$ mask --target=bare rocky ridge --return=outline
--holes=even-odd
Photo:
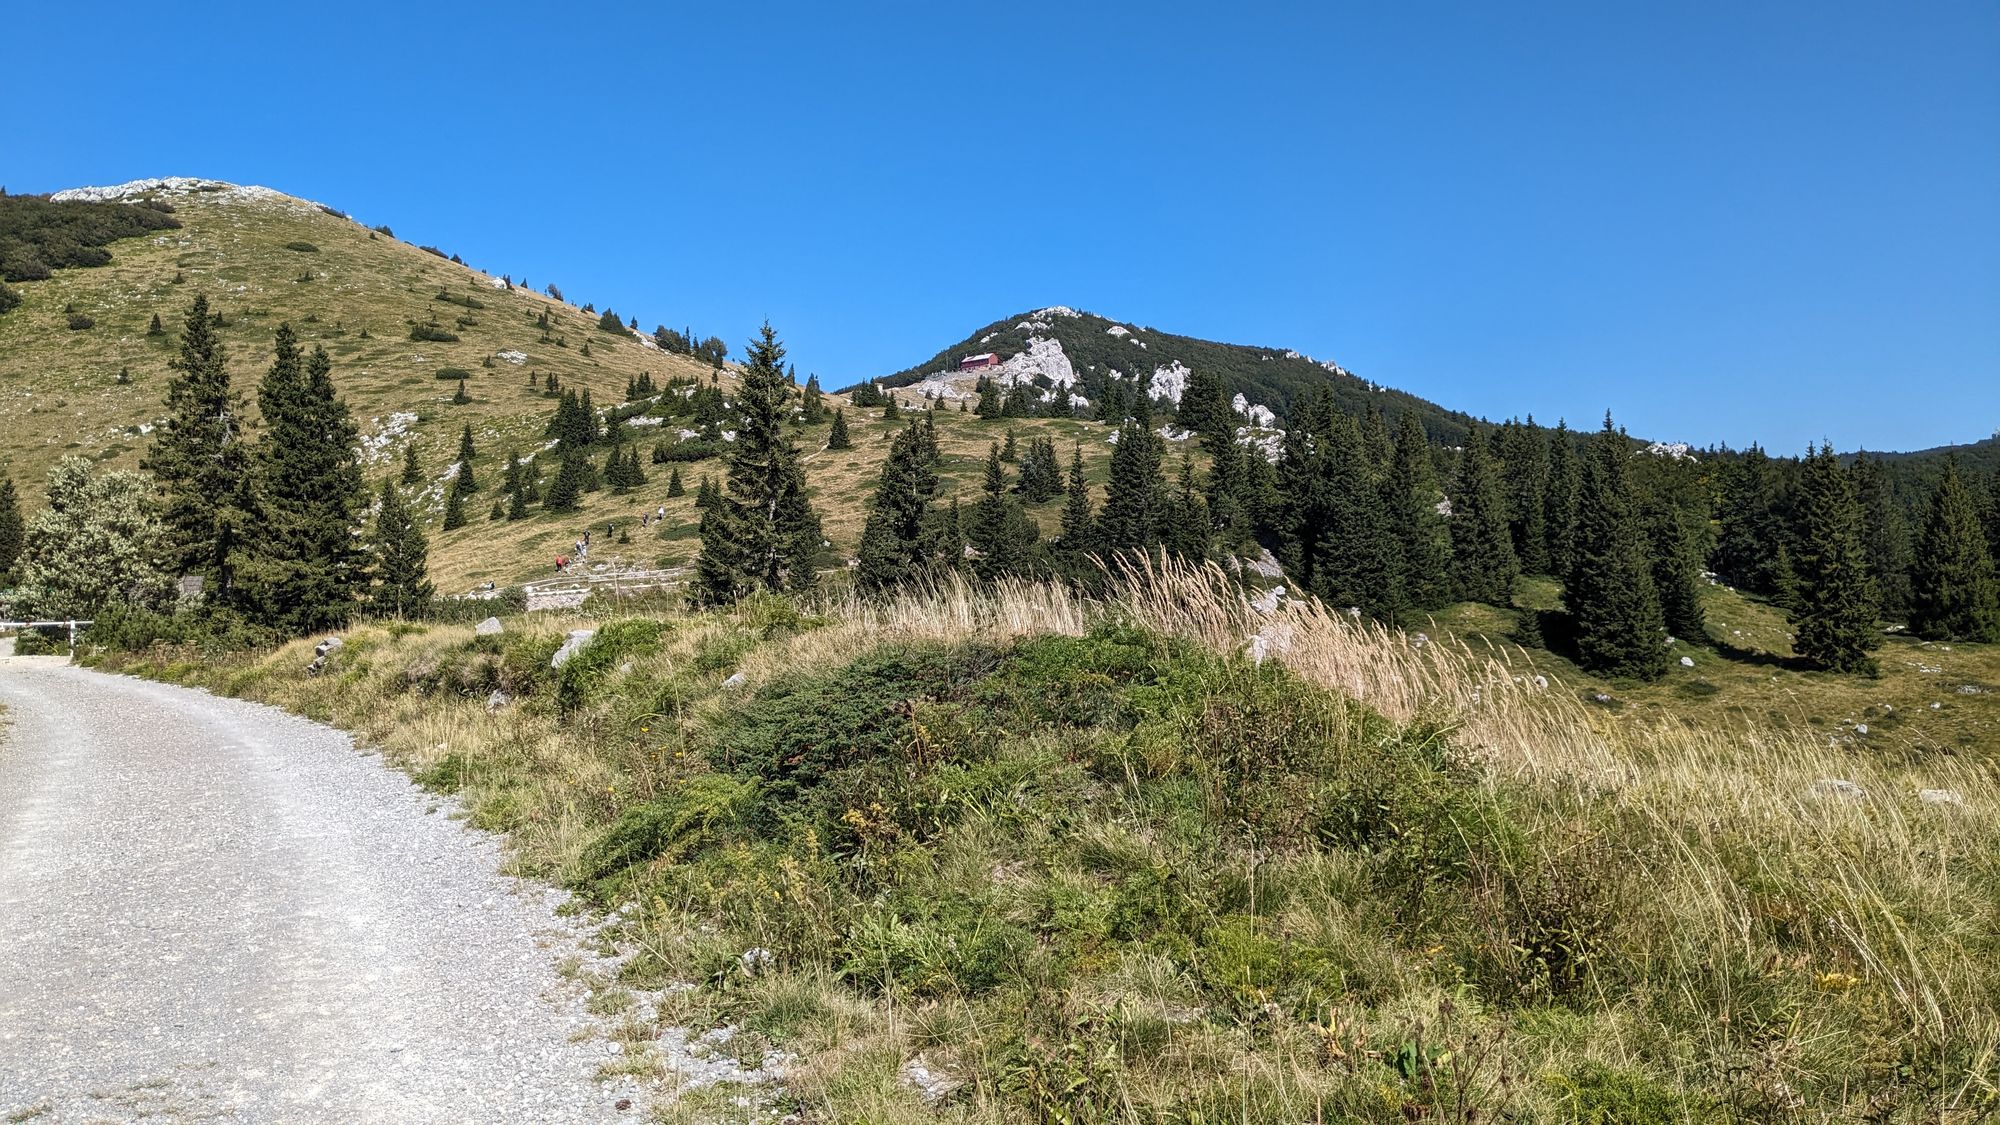
[[[263,706],[72,668],[55,658],[0,658],[0,700],[10,720],[0,745],[0,1115],[35,1112],[34,1120],[577,1122],[621,1119],[615,1103],[640,1091],[592,1077],[611,1055],[556,963],[576,950],[583,929],[556,917],[561,894],[500,876],[501,845],[448,817],[450,806],[354,748],[346,735]]]

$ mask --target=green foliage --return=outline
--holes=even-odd
[[[0,586],[8,585],[8,577],[22,549],[24,533],[24,524],[16,488],[11,478],[0,478]]]
[[[940,486],[937,470],[939,455],[934,429],[926,423],[912,422],[893,438],[859,543],[856,584],[865,590],[878,590],[922,577],[937,566],[954,564],[957,559],[940,557],[938,529],[930,505]]]
[[[96,473],[85,459],[68,455],[49,472],[45,507],[26,522],[16,565],[18,588],[14,601],[17,611],[36,618],[94,617],[99,611],[120,605],[147,607],[165,604],[171,580],[156,564],[164,533],[151,502],[149,482],[139,474],[121,471]]]
[[[844,414],[844,410],[838,408],[834,411],[832,427],[830,431],[827,446],[828,450],[843,450],[851,448],[851,440]]]
[[[1609,675],[1654,679],[1665,673],[1669,661],[1665,646],[1666,628],[1654,582],[1654,564],[1631,481],[1629,444],[1607,415],[1603,430],[1593,439],[1585,459],[1579,503],[1574,568],[1566,585],[1566,599],[1574,622],[1580,663],[1587,669]],[[1669,563],[1677,578],[1685,578]]]
[[[18,291],[0,281],[0,316],[21,305],[22,299]],[[154,321],[157,325],[157,314]]]
[[[1874,589],[1867,570],[1862,537],[1862,509],[1851,478],[1834,457],[1830,446],[1823,445],[1806,458],[1800,480],[1798,549],[1792,561],[1798,579],[1798,607],[1792,614],[1797,655],[1816,668],[1845,672],[1873,670],[1873,662],[1865,653],[1876,644]]]
[[[2000,589],[1996,589],[1995,567],[1987,548],[1974,497],[1962,481],[1955,458],[1946,461],[1944,474],[1933,493],[1921,531],[1911,575],[1912,598],[1910,620],[1912,630],[1925,639],[1992,642],[2000,640]]]
[[[166,566],[173,575],[203,575],[209,600],[227,606],[232,596],[233,559],[241,546],[251,519],[245,492],[250,446],[243,436],[244,405],[231,386],[224,346],[216,334],[206,295],[197,295],[189,308],[166,398],[166,417],[144,462],[164,499],[159,518],[164,526]]]
[[[402,617],[416,613],[432,599],[435,591],[427,576],[428,547],[424,535],[392,484],[384,482],[379,495],[375,525],[367,546],[370,562],[367,604],[376,615]]]
[[[629,807],[589,847],[579,861],[580,872],[586,880],[602,880],[637,865],[659,859],[673,861],[733,838],[740,833],[746,810],[753,805],[756,792],[755,782],[720,774],[702,774],[691,777],[659,799]]]
[[[663,631],[660,622],[650,619],[630,618],[608,623],[600,627],[595,635],[556,671],[555,702],[560,713],[570,713],[585,704],[617,665],[629,658],[653,652],[658,648]]]
[[[1487,449],[1485,436],[1476,424],[1468,429],[1459,475],[1451,494],[1450,530],[1454,587],[1459,598],[1502,606],[1510,603],[1512,587],[1520,569],[1509,528],[1504,494]]]
[[[164,209],[107,201],[53,202],[43,197],[0,194],[0,281],[31,281],[47,279],[55,269],[94,267],[109,263],[113,257],[105,247],[118,240],[161,230],[178,229],[182,224]],[[5,300],[0,300],[0,312],[6,312]]]
[[[468,379],[471,373],[466,369],[448,366],[439,369],[433,374],[436,379],[446,381]]]
[[[773,592],[810,589],[817,582],[817,556],[821,546],[820,522],[808,499],[798,451],[781,427],[788,414],[789,388],[782,365],[784,350],[768,322],[751,346],[739,394],[741,419],[730,455],[726,494],[703,515],[700,552],[692,594],[705,604],[723,604],[758,590]]]
[[[460,337],[456,334],[432,324],[418,324],[411,327],[408,338],[413,341],[451,343],[459,342]]]
[[[94,328],[95,322],[93,318],[86,314],[72,312],[66,318],[67,327],[72,331],[79,331]]]
[[[318,248],[315,244],[305,241],[292,241],[285,244],[287,250],[303,253],[318,253]]]

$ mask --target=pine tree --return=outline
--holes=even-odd
[[[626,467],[626,478],[630,487],[636,488],[643,487],[647,482],[647,477],[639,459],[637,447],[635,443],[628,451]]]
[[[504,517],[507,521],[516,521],[527,517],[528,511],[528,494],[525,487],[518,487],[508,492]]]
[[[1947,458],[1943,475],[1932,494],[1921,531],[1912,578],[1911,630],[1925,639],[1987,642],[2000,641],[2000,597],[1996,590],[1995,568],[1980,525],[1975,498],[1960,476],[1956,456]]]
[[[727,489],[716,509],[723,517],[703,520],[702,549],[704,560],[698,567],[694,590],[698,601],[718,605],[755,590],[808,590],[817,580],[815,560],[822,543],[819,519],[806,495],[805,476],[796,448],[782,431],[789,396],[781,362],[785,352],[768,322],[749,346],[738,397],[741,417],[730,456]]]
[[[1160,543],[1160,525],[1166,510],[1162,473],[1164,442],[1152,431],[1142,403],[1141,417],[1130,419],[1119,429],[1111,460],[1105,503],[1097,523],[1095,538],[1098,549],[1107,554],[1129,551],[1152,552]]]
[[[857,555],[856,581],[863,589],[878,590],[919,577],[934,564],[930,514],[931,501],[941,485],[936,469],[939,456],[934,434],[928,427],[913,423],[893,438],[864,528]]]
[[[463,429],[457,458],[458,472],[454,482],[453,491],[468,494],[478,490],[478,485],[474,476],[473,463],[476,453],[469,423]]]
[[[1210,469],[1205,499],[1216,548],[1225,555],[1248,549],[1252,541],[1253,528],[1246,497],[1247,476],[1243,450],[1232,437],[1203,436],[1200,441],[1210,457]]]
[[[1058,539],[1052,546],[1052,555],[1059,570],[1072,579],[1083,579],[1088,560],[1095,548],[1095,522],[1079,444],[1073,448]]]
[[[468,392],[465,377],[460,377],[454,394],[450,400],[453,405],[468,405],[472,400]]]
[[[1851,466],[1863,511],[1865,552],[1870,573],[1875,579],[1879,613],[1889,620],[1903,620],[1912,610],[1912,539],[1908,520],[1902,503],[1896,498],[1884,462],[1860,453]]]
[[[1402,595],[1407,610],[1432,611],[1451,602],[1453,591],[1449,524],[1439,508],[1445,498],[1437,479],[1427,436],[1413,411],[1403,413],[1388,481],[1386,509],[1389,528],[1398,541]]]
[[[1628,442],[1607,416],[1603,430],[1593,439],[1586,453],[1579,499],[1575,562],[1564,595],[1576,628],[1579,662],[1588,670],[1602,674],[1651,680],[1665,673],[1669,658],[1665,647],[1666,627],[1654,585],[1652,561],[1630,479]]]
[[[1546,440],[1530,416],[1525,424],[1510,424],[1504,428],[1500,453],[1510,516],[1509,524],[1513,545],[1523,573],[1538,574],[1548,573],[1546,497],[1549,455]]]
[[[1799,545],[1792,561],[1798,578],[1799,610],[1793,615],[1795,652],[1811,666],[1832,671],[1872,671],[1875,663],[1865,655],[1874,642],[1875,604],[1872,580],[1867,572],[1862,537],[1862,510],[1850,476],[1839,464],[1827,443],[1805,458],[1800,480],[1798,500]]]
[[[704,475],[699,482],[694,506],[699,510],[705,510],[718,504],[720,500],[720,492],[719,488],[711,477]]]
[[[990,378],[982,377],[979,383],[979,393],[978,402],[975,412],[982,419],[991,420],[1003,417],[1004,407],[1000,390]]]
[[[678,498],[685,495],[685,490],[680,471],[677,466],[671,469],[666,492],[667,498]]]
[[[0,584],[4,584],[21,552],[24,532],[24,524],[16,488],[11,478],[0,478]]]
[[[146,335],[154,337],[164,335],[164,330],[162,322],[158,313],[153,312]]]
[[[1181,427],[1202,437],[1233,438],[1234,417],[1225,388],[1220,377],[1204,367],[1190,371],[1178,405],[1176,420]]]
[[[1982,517],[1990,556],[2000,565],[2000,470],[1996,470],[1991,477],[1986,501],[1983,507]]]
[[[516,453],[510,450],[503,469],[502,491],[506,495],[513,495],[521,491],[523,486],[522,466]]]
[[[832,426],[829,435],[827,447],[830,450],[845,450],[851,448],[851,442],[844,416],[844,410],[836,409],[834,413]]]
[[[349,619],[365,578],[353,537],[367,495],[357,459],[358,430],[332,382],[330,357],[320,347],[302,361],[291,326],[281,324],[274,343],[274,361],[258,390],[258,404],[263,424],[250,461],[251,492],[257,514],[256,534],[247,539],[237,578],[241,604],[259,623],[294,635],[340,626]]]
[[[1313,462],[1319,477],[1315,491],[1323,498],[1311,569],[1311,592],[1327,605],[1340,608],[1353,607],[1377,618],[1391,618],[1401,607],[1400,562],[1395,553],[1396,543],[1381,506],[1381,493],[1370,472],[1369,456],[1361,434],[1350,415],[1334,417],[1323,437],[1323,449]]]
[[[1162,545],[1167,552],[1180,558],[1198,562],[1208,557],[1211,544],[1211,527],[1207,504],[1197,485],[1192,455],[1184,450],[1181,459],[1176,490],[1168,499],[1167,519],[1163,527]]]
[[[1560,420],[1549,438],[1546,482],[1543,495],[1545,544],[1543,556],[1548,573],[1565,578],[1575,566],[1578,501],[1581,482],[1574,441],[1564,422]]]
[[[408,486],[414,486],[422,483],[422,476],[416,455],[414,436],[405,446],[402,470],[400,478],[401,483]]]
[[[167,418],[158,430],[146,460],[162,498],[165,564],[171,574],[204,576],[211,601],[227,605],[232,598],[234,559],[240,548],[245,521],[248,445],[242,438],[243,401],[231,389],[224,346],[214,333],[215,325],[206,296],[197,296],[189,308],[166,398]]]
[[[1019,455],[1015,432],[1010,429],[1005,436],[999,451],[1000,460],[1004,463],[1013,464],[1018,461]]]
[[[580,449],[573,448],[564,452],[558,471],[549,488],[543,503],[547,512],[568,512],[576,510],[586,482],[587,464]]]
[[[1700,593],[1702,561],[1699,545],[1681,509],[1670,501],[1656,501],[1648,521],[1652,556],[1652,576],[1665,628],[1673,636],[1689,643],[1704,643],[1707,638],[1705,615]]]
[[[816,375],[810,375],[803,392],[802,419],[803,424],[811,426],[820,424],[825,418],[825,398]]]
[[[1776,596],[1782,593],[1778,563],[1781,551],[1794,563],[1798,557],[1781,464],[1768,457],[1761,448],[1753,445],[1728,470],[1719,507],[1720,527],[1714,555],[1714,569],[1732,585],[1761,594]]]
[[[443,518],[442,529],[446,531],[454,530],[464,526],[466,522],[464,503],[466,493],[453,488],[447,492]]]
[[[897,397],[891,394],[888,398],[881,418],[887,422],[899,421],[902,416]]]
[[[973,507],[965,534],[968,543],[981,554],[974,564],[978,576],[989,581],[1004,576],[1026,573],[1037,531],[1035,526],[1008,492],[1005,470],[1000,457],[1000,447],[996,444],[989,447],[981,498]]]
[[[1470,426],[1451,503],[1450,531],[1454,587],[1459,598],[1499,606],[1509,606],[1518,567],[1507,522],[1506,507],[1500,484],[1486,449],[1484,437],[1476,423]]]
[[[369,601],[374,612],[381,615],[403,616],[421,609],[433,596],[434,590],[427,577],[427,545],[424,536],[393,486],[385,482],[381,490],[377,518],[369,549],[372,559]]]

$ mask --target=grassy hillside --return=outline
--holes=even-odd
[[[1263,615],[1213,579],[1186,571],[1138,576],[1106,603],[1035,585],[809,609],[761,598],[727,614],[609,611],[600,619],[509,619],[505,636],[477,638],[461,626],[370,625],[353,631],[325,677],[302,677],[309,642],[232,658],[162,650],[128,667],[288,706],[353,728],[428,785],[460,796],[474,823],[511,833],[520,871],[564,883],[619,915],[618,960],[577,964],[598,1011],[623,1013],[613,1069],[660,1080],[661,1119],[915,1122],[1916,1121],[1970,1124],[1997,1112],[1993,1046],[2000,1034],[2000,792],[1990,768],[1950,754],[1907,755],[1739,722],[1651,722],[1583,702],[1523,664],[1351,623],[1306,604]],[[742,1061],[783,1061],[782,1084],[678,1092],[654,1044],[692,1031]],[[566,628],[596,626],[594,642],[559,672],[548,664]],[[489,711],[496,687],[516,701]]]
[[[39,503],[41,477],[60,456],[75,452],[112,467],[137,467],[159,416],[181,318],[195,294],[204,292],[221,316],[235,382],[249,399],[270,358],[271,335],[283,321],[333,355],[335,380],[361,425],[372,481],[398,474],[405,445],[414,442],[426,481],[415,502],[432,536],[434,579],[445,593],[543,576],[584,530],[614,520],[639,535],[638,515],[665,505],[670,518],[629,544],[594,542],[591,561],[652,568],[688,562],[694,551],[692,493],[701,474],[721,472],[716,460],[681,465],[689,496],[668,498],[666,467],[648,465],[649,485],[625,497],[593,492],[578,513],[494,524],[485,518],[507,452],[529,455],[543,446],[542,426],[554,408],[541,383],[552,372],[564,388],[589,389],[600,408],[615,405],[642,371],[661,384],[677,376],[734,385],[734,372],[651,348],[649,341],[599,329],[597,315],[522,288],[496,287],[496,278],[366,227],[316,204],[262,189],[213,185],[213,190],[162,190],[132,195],[169,204],[180,227],[109,243],[110,262],[13,284],[23,304],[0,316],[0,474],[12,475],[30,508]],[[810,481],[837,560],[853,550],[893,424],[848,408],[854,450],[822,453],[827,426],[796,433],[811,458]],[[1100,479],[1109,449],[1097,424],[1018,421],[1002,425],[946,413],[941,418],[947,489],[977,489],[979,461],[1005,430],[1054,433],[1064,450],[1079,440]],[[442,533],[443,489],[462,427],[471,424],[479,451],[474,473],[488,488],[475,498],[469,527]],[[435,377],[447,367],[468,371],[469,405],[451,403],[457,380]],[[412,341],[410,330],[434,322],[457,342]],[[660,439],[662,429],[633,426],[644,449]],[[70,310],[95,322],[89,329],[69,329]],[[147,335],[154,314],[166,332]]]

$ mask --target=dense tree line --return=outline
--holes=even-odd
[[[47,279],[55,269],[91,267],[109,263],[113,256],[105,247],[117,240],[181,226],[167,203],[132,204],[118,202],[80,201],[56,203],[44,197],[9,195],[0,190],[0,281],[30,281]]]

